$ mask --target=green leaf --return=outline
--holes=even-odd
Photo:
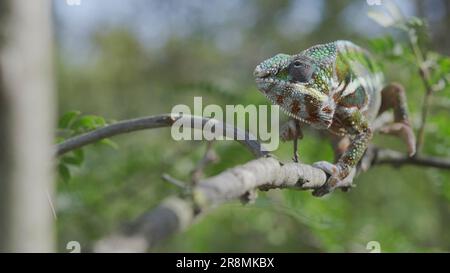
[[[81,113],[80,111],[69,111],[61,116],[58,123],[58,127],[61,128],[65,129],[66,128],[70,128],[70,127],[75,120]]]
[[[62,162],[66,164],[69,164],[79,166],[83,163],[84,159],[84,153],[82,149],[78,149],[74,151],[69,155],[67,155],[62,158]]]
[[[441,73],[447,74],[450,73],[450,57],[446,56],[440,56],[440,59],[439,57],[438,62]]]
[[[94,119],[95,124],[96,122],[97,127],[101,127],[106,126],[107,123],[106,122],[104,118],[100,116],[95,116],[93,117]]]
[[[391,61],[400,61],[400,60],[404,61],[408,60],[407,56],[409,51],[401,44],[395,42],[391,36],[384,36],[386,37],[377,38],[369,40],[369,47],[372,52],[383,57]]]
[[[393,50],[394,48],[395,43],[392,37],[390,36],[384,36],[386,37],[377,38],[369,40],[369,45],[372,51],[376,53],[382,54],[386,54],[385,53]]]
[[[69,182],[71,178],[70,170],[69,169],[66,165],[62,164],[59,164],[58,167],[58,172],[61,178],[64,182]]]
[[[118,150],[119,147],[117,143],[107,138],[105,139],[103,139],[99,141],[99,143],[109,146],[114,149],[117,150]]]
[[[106,122],[103,117],[101,117],[93,115],[87,115],[80,118],[74,123],[73,128],[76,129],[92,130],[106,125]]]

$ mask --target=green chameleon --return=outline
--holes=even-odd
[[[368,146],[373,134],[372,123],[378,115],[389,109],[394,109],[394,122],[381,128],[380,132],[396,134],[403,138],[408,147],[409,156],[415,155],[415,137],[409,121],[405,93],[403,87],[399,84],[395,83],[384,85],[384,75],[368,51],[348,41],[336,41],[330,43],[313,46],[295,55],[279,54],[264,61],[255,68],[254,74],[258,88],[271,102],[278,105],[291,117],[295,120],[297,131],[299,122],[309,124],[315,128],[327,130],[333,137],[333,141],[337,155],[335,165],[325,161],[318,162],[313,165],[323,170],[329,175],[327,183],[313,193],[321,196],[340,186],[360,160]],[[300,134],[297,132],[294,138],[294,160],[297,161],[297,139]]]

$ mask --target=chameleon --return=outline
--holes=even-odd
[[[335,143],[340,143],[335,163],[324,161],[317,162],[312,165],[321,169],[327,174],[327,182],[313,193],[318,196],[326,194],[341,186],[361,159],[367,148],[373,136],[373,124],[377,116],[391,108],[394,113],[394,121],[380,129],[381,132],[395,134],[401,137],[406,143],[409,156],[413,156],[415,152],[415,138],[409,118],[405,91],[401,84],[397,83],[385,84],[385,78],[380,65],[369,51],[349,41],[340,40],[332,42],[313,46],[294,55],[284,54],[278,54],[262,62],[256,66],[254,72],[257,88],[268,98],[271,103],[278,105],[297,123],[308,124],[316,129],[325,130],[335,139]],[[295,141],[294,148],[294,161],[296,161],[297,146]]]

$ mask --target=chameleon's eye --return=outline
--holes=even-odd
[[[313,73],[314,71],[314,66],[307,60],[295,60],[289,65],[288,70],[290,77],[292,82],[300,82],[302,83],[310,81]]]
[[[298,61],[295,61],[293,65],[295,66],[293,67],[301,67],[302,65],[301,61],[297,60]]]

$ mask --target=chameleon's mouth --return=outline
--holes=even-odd
[[[261,70],[256,67],[254,74],[256,83],[259,90],[267,96],[271,93],[289,93],[299,88],[299,84],[290,81],[286,79],[282,78],[276,76],[277,71],[269,70]]]
[[[263,79],[271,75],[271,72],[268,70],[263,69],[258,65],[255,69],[253,75],[258,79]]]
[[[273,96],[274,92],[272,92],[274,88],[278,88],[286,90],[294,90],[294,84],[288,81],[277,79],[269,75],[260,77],[256,77],[255,81],[256,81],[258,88],[273,105],[278,105],[283,112],[287,115],[298,120],[302,121],[303,123],[310,124],[310,122],[303,118],[298,115],[292,113],[290,109],[283,104],[276,100]]]
[[[271,95],[278,92],[274,92],[275,88],[277,90],[283,90],[283,94],[285,92],[290,92],[290,90],[295,90],[295,87],[293,83],[284,80],[278,79],[272,76],[268,76],[264,77],[256,77],[255,82],[256,80],[257,87],[263,94],[271,100],[272,100]]]
[[[289,81],[281,80],[271,76],[266,76],[268,77],[258,77],[255,79],[257,84],[272,84],[270,85],[277,84],[282,84],[287,86],[291,83]]]

